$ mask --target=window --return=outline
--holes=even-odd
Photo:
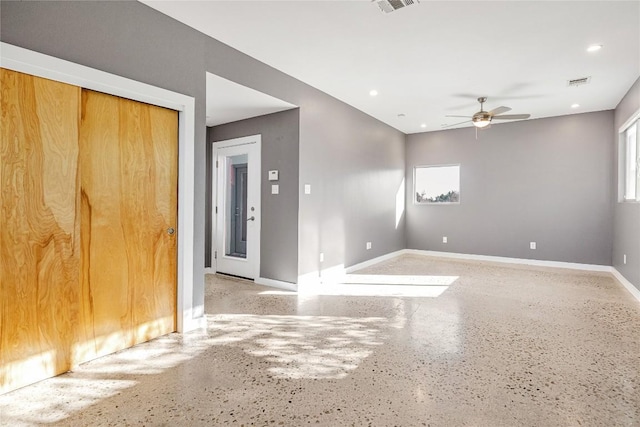
[[[632,124],[623,131],[621,135],[621,148],[620,153],[621,157],[622,187],[623,201],[640,201],[640,120],[634,120]]]
[[[414,168],[414,203],[419,204],[448,204],[460,202],[460,165],[440,165],[436,166],[420,166]]]

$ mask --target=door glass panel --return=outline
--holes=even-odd
[[[225,234],[226,238],[225,247],[225,255],[240,258],[246,258],[247,238],[247,188],[248,166],[248,156],[245,154],[242,155],[232,156],[226,158],[226,185]]]

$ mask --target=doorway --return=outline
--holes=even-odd
[[[214,177],[214,197],[213,222],[215,226],[213,245],[215,271],[250,279],[259,278],[260,262],[260,239],[261,217],[260,213],[261,135],[255,135],[218,142],[214,144],[214,158],[216,170]]]

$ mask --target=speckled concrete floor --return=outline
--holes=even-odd
[[[296,295],[217,276],[208,276],[206,294],[207,330],[182,335],[174,334],[86,364],[73,372],[0,396],[0,420],[3,425],[172,426],[254,425],[393,426],[640,426],[640,304],[607,274],[450,260],[407,255],[358,272],[345,285],[333,287],[328,296]],[[378,288],[385,297],[373,296]]]

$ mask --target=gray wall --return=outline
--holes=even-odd
[[[204,231],[205,129],[205,76],[203,52],[207,41],[205,36],[137,2],[23,2],[1,1],[0,39],[4,42],[170,90],[195,97],[195,163],[194,167],[195,183],[194,284],[194,308],[203,307],[204,295],[203,273],[204,259]]]
[[[601,112],[500,124],[480,132],[477,141],[472,128],[408,135],[407,142],[407,233],[407,248],[593,264],[611,265],[612,234],[613,118],[613,111]],[[414,166],[461,163],[461,203],[457,205],[413,205],[413,194],[412,175]],[[529,250],[529,241],[537,242],[537,250]],[[448,236],[448,244],[442,243],[442,236]]]
[[[299,109],[285,111],[208,128],[207,158],[212,155],[213,142],[253,135],[260,134],[262,142],[261,179],[261,246],[260,250],[261,266],[260,273],[261,277],[293,283],[297,283],[298,269],[298,220],[299,144]],[[279,170],[279,178],[277,182],[268,181],[268,170]],[[211,180],[207,180],[207,206],[211,206]],[[271,184],[279,184],[279,195],[271,195]],[[211,211],[209,207],[207,217],[210,228]],[[210,237],[206,241],[210,250]],[[283,254],[290,254],[284,258]]]
[[[192,29],[138,2],[95,1],[91,2],[19,2],[1,1],[0,37],[2,41],[195,97],[196,107],[195,192],[194,307],[204,307],[203,269],[205,262],[206,171],[205,72],[210,72],[289,102],[300,107],[299,184],[298,253],[280,253],[286,259],[299,259],[299,274],[318,269],[318,252],[326,252],[325,266],[348,265],[405,247],[404,224],[395,225],[395,195],[404,175],[404,134],[341,102],[326,94]],[[303,182],[313,185],[312,195],[302,197]],[[365,251],[365,239],[373,242],[373,250]],[[287,207],[295,212],[297,206]]]
[[[365,115],[352,113],[346,106],[325,103],[315,106],[315,112],[301,125],[300,172],[301,185],[310,184],[312,189],[311,195],[300,194],[300,275],[342,265],[347,267],[371,258],[405,248],[404,229],[404,216],[396,225],[396,198],[404,177],[405,167],[405,135],[375,121]],[[366,241],[372,242],[372,250],[366,250]],[[319,253],[324,253],[324,263],[319,262]],[[328,129],[335,130],[333,135],[326,135]],[[335,117],[329,118],[331,112],[337,113]]]
[[[220,62],[217,58],[230,56],[231,48],[220,43],[207,43],[206,70],[300,107],[299,210],[299,237],[298,254],[299,275],[341,265],[348,266],[374,257],[405,248],[404,217],[396,227],[395,204],[397,191],[404,178],[405,164],[405,135],[398,131],[314,88],[290,77],[245,55],[233,55],[233,60]],[[310,184],[313,192],[309,195],[304,195],[304,184]],[[374,247],[368,251],[364,248],[366,241],[371,241]],[[319,252],[326,254],[324,264],[319,263]]]
[[[614,220],[613,266],[631,282],[636,288],[640,289],[640,203],[625,203],[617,202],[617,179],[613,186],[615,191]],[[619,104],[615,111],[614,144],[616,151],[616,156],[614,160],[615,172],[614,176],[618,177],[618,130],[634,113],[640,109],[640,79],[638,79]],[[623,254],[627,254],[627,265],[623,264]]]
[[[2,41],[196,97],[195,208],[194,306],[202,306],[204,298],[202,269],[205,263],[205,199],[206,195],[205,72],[210,72],[299,106],[299,157],[298,208],[291,202],[290,211],[298,210],[298,251],[292,246],[280,255],[290,262],[297,257],[299,275],[338,265],[349,265],[406,247],[416,248],[602,264],[611,264],[613,212],[615,204],[616,233],[615,265],[637,286],[639,278],[638,267],[638,207],[613,203],[614,131],[612,113],[597,113],[498,125],[481,134],[480,141],[474,141],[472,128],[407,136],[400,132],[291,77],[136,2],[1,2],[0,37]],[[396,225],[396,196],[406,172],[407,194],[412,195],[411,171],[415,164],[462,162],[462,204],[458,206],[415,206],[409,201],[406,208],[407,232],[405,241],[405,217]],[[616,110],[616,124],[638,106],[638,83]],[[630,262],[624,267],[618,265],[620,251],[626,251]],[[312,195],[303,195],[304,183],[312,184]],[[538,251],[528,250],[530,240],[538,241]],[[439,242],[445,233],[451,239],[446,247]],[[318,252],[325,252],[325,264],[319,265]],[[365,251],[365,241],[373,242],[373,250]]]

